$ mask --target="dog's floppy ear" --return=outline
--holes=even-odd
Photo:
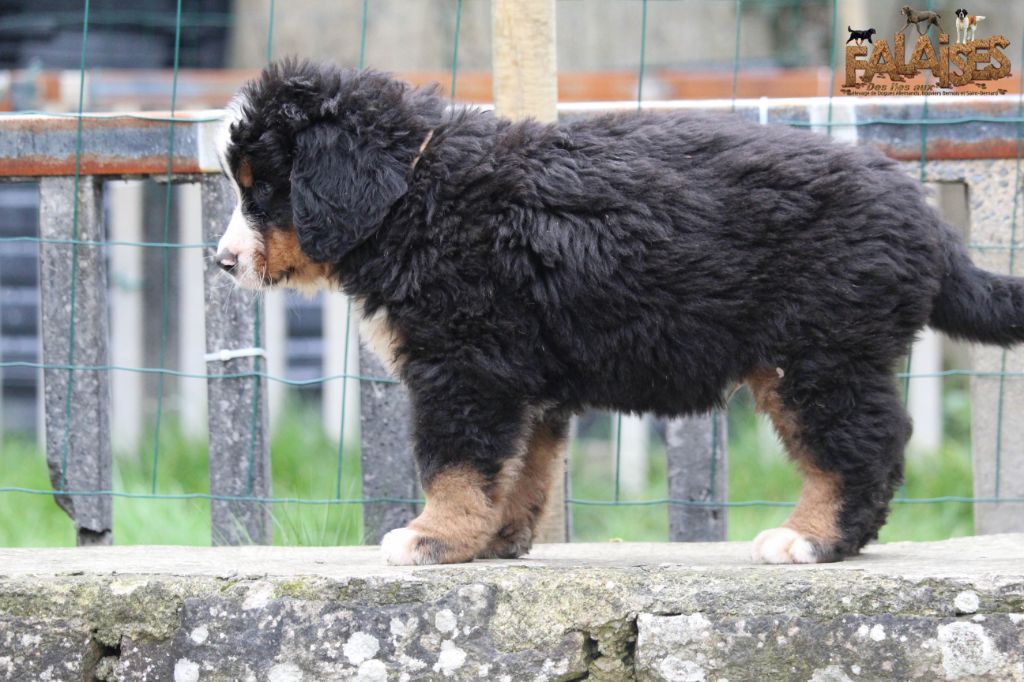
[[[406,167],[378,143],[361,139],[335,124],[321,123],[297,133],[291,176],[291,200],[294,224],[300,247],[311,260],[318,262],[337,262],[351,250],[370,237],[383,220],[390,208],[407,190]]]

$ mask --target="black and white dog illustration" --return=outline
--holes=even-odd
[[[955,11],[956,17],[957,43],[966,43],[975,39],[978,22],[986,19],[986,16],[974,15],[970,15],[966,9],[960,8]]]

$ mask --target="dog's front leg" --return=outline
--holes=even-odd
[[[553,477],[558,470],[557,462],[564,454],[569,423],[567,415],[547,415],[537,419],[531,428],[518,476],[508,491],[503,505],[500,524],[496,534],[477,558],[517,558],[529,552],[542,519],[548,508],[549,492],[553,484],[561,485],[562,481],[555,481]]]
[[[420,390],[411,384],[414,412],[414,451],[426,502],[423,512],[406,527],[390,531],[382,540],[381,545],[385,560],[391,565],[416,565],[466,562],[483,553],[501,528],[506,497],[518,478],[529,433],[528,412],[506,396],[488,392],[485,388],[452,379],[443,368],[437,368],[430,378],[436,385]]]

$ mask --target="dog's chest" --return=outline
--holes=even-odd
[[[365,316],[363,302],[358,299],[353,299],[352,313],[359,322],[359,334],[361,342],[377,356],[392,376],[397,376],[400,367],[400,363],[397,353],[401,343],[401,337],[390,320],[387,310],[382,307],[378,309],[370,316]]]

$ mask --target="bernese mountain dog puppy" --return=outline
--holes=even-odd
[[[797,507],[783,526],[760,533],[753,546],[753,560],[774,563],[832,562],[854,554],[877,535],[902,476],[904,448],[912,429],[893,372],[925,324],[964,339],[1007,345],[1024,340],[1024,280],[984,272],[972,264],[960,237],[926,202],[919,184],[876,150],[844,146],[809,132],[682,113],[619,113],[566,123],[513,122],[477,108],[452,106],[433,89],[418,89],[378,73],[284,60],[245,85],[229,107],[221,147],[223,167],[235,183],[239,201],[214,257],[240,286],[255,289],[277,286],[341,288],[354,301],[364,338],[408,388],[414,411],[414,450],[427,502],[421,516],[383,539],[384,558],[393,565],[462,562],[478,557],[517,557],[528,551],[547,496],[552,464],[565,442],[569,417],[586,408],[683,416],[720,407],[731,387],[746,382],[805,478]]]

